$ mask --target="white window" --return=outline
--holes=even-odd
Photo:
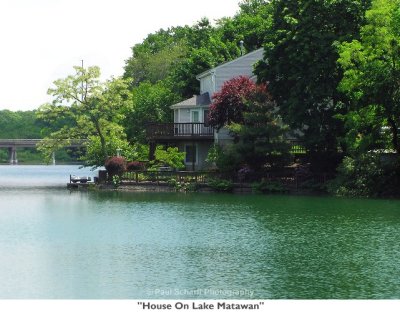
[[[191,110],[191,122],[194,123],[199,123],[200,121],[200,110]]]

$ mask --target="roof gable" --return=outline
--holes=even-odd
[[[243,60],[247,58],[251,59],[255,56],[259,55],[260,60],[263,56],[264,48],[260,48],[260,49],[255,50],[246,54],[235,59],[219,65],[204,72],[203,72],[196,76],[196,79],[199,80],[215,72],[224,67],[232,65],[232,64]]]
[[[208,92],[200,95],[194,95],[193,97],[173,105],[169,107],[173,109],[184,108],[191,108],[198,107],[207,106],[211,104],[211,100]]]

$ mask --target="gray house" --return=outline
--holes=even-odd
[[[208,115],[209,109],[214,93],[220,91],[223,84],[233,78],[239,76],[247,76],[254,79],[253,69],[256,62],[262,59],[263,55],[263,49],[258,49],[229,62],[220,65],[204,72],[196,76],[200,83],[200,95],[196,95],[191,98],[171,106],[174,113],[174,123],[154,124],[149,126],[148,131],[148,137],[151,144],[163,144],[177,146],[179,150],[186,153],[185,164],[187,170],[206,170],[208,165],[205,161],[209,150],[214,144],[229,144],[232,140],[227,130],[223,128],[216,132],[208,123]]]

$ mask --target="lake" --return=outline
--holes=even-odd
[[[0,166],[0,298],[87,299],[247,299],[376,298],[400,298],[400,200],[371,200],[318,197],[214,194],[144,193],[85,191],[70,191],[65,188],[71,174],[95,176],[88,169],[80,170],[75,166]]]

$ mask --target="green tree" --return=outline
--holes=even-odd
[[[285,137],[287,128],[282,122],[278,113],[276,105],[268,92],[265,84],[257,85],[249,78],[240,76],[225,82],[220,91],[215,94],[210,110],[210,123],[217,128],[224,126],[228,128],[235,139],[235,144],[222,153],[217,148],[213,151],[215,156],[209,155],[209,160],[213,160],[218,164],[222,165],[225,169],[229,167],[224,164],[228,162],[232,164],[231,168],[234,169],[239,164],[248,166],[255,170],[261,170],[266,166],[273,167],[284,164],[289,154],[289,146]]]
[[[222,35],[222,40],[225,42],[233,42],[237,44],[243,40],[245,51],[243,52],[256,50],[261,47],[270,40],[272,35],[271,31],[272,27],[273,8],[273,4],[271,1],[263,0],[244,0],[239,3],[240,11],[233,17],[223,18],[216,22]]]
[[[176,147],[171,147],[165,148],[162,146],[157,146],[156,150],[155,151],[155,162],[156,166],[165,166],[165,165],[175,169],[181,169],[185,167],[184,162],[185,157],[185,153],[183,152],[179,152],[178,148]]]
[[[337,87],[342,77],[342,72],[337,64],[338,54],[334,43],[353,39],[358,37],[360,27],[364,20],[364,13],[369,4],[369,0],[310,0],[303,1],[293,0],[275,0],[272,29],[274,36],[270,42],[266,44],[264,61],[260,63],[257,69],[257,74],[260,81],[269,83],[269,89],[279,108],[284,120],[293,129],[299,130],[303,133],[302,138],[309,150],[317,152],[325,151],[334,152],[337,148],[337,138],[343,134],[343,123],[334,116],[346,110],[345,104],[347,100],[337,91]]]
[[[124,118],[123,111],[130,102],[131,95],[128,89],[128,83],[121,79],[112,79],[106,82],[99,81],[100,69],[96,67],[83,68],[74,66],[75,74],[54,82],[55,87],[48,90],[48,94],[54,97],[53,102],[41,106],[37,113],[39,118],[50,124],[55,123],[63,126],[49,134],[45,139],[40,147],[46,154],[62,147],[70,145],[72,140],[85,140],[89,153],[84,158],[89,166],[102,166],[108,156],[116,152],[113,148],[126,146],[126,140],[124,130],[121,123]],[[97,146],[95,153],[89,152]],[[63,119],[69,122],[62,123]]]
[[[242,158],[242,162],[254,170],[262,170],[266,166],[273,169],[277,167],[281,167],[288,162],[289,156],[289,145],[285,136],[288,127],[284,125],[280,117],[277,113],[276,104],[268,93],[265,86],[261,85],[255,91],[248,95],[244,102],[243,119],[242,123],[233,123],[228,127],[232,133],[236,138],[236,144],[234,144],[234,150]]]
[[[169,106],[179,101],[181,99],[176,94],[172,92],[167,82],[161,81],[155,84],[152,84],[148,82],[141,82],[132,92],[132,99],[130,105],[126,107],[125,112],[126,118],[123,123],[125,127],[128,138],[131,142],[146,143],[146,124],[154,122],[172,122],[172,112]]]
[[[35,111],[19,111],[15,112],[8,110],[2,110],[0,113],[0,126],[1,130],[0,134],[0,138],[9,139],[38,139],[42,137],[41,132],[41,126],[39,122],[36,117]]]
[[[232,42],[228,40],[224,40],[221,28],[212,26],[208,19],[204,18],[193,26],[173,27],[166,30],[162,29],[153,34],[150,34],[142,43],[135,45],[132,49],[132,55],[126,62],[124,77],[133,79],[133,87],[137,86],[142,82],[150,82],[154,84],[162,80],[168,81],[173,87],[175,93],[184,98],[190,97],[199,92],[198,82],[194,76],[216,65],[236,57],[240,52],[238,46],[239,42]]]
[[[126,62],[124,77],[132,79],[132,86],[137,86],[142,82],[149,82],[154,84],[159,81],[167,78],[171,71],[173,66],[180,62],[186,54],[187,46],[182,42],[176,41],[178,42],[173,42],[159,50],[152,52],[149,50],[142,49],[143,51],[138,47],[139,52],[133,51],[134,56],[128,59]]]
[[[343,43],[339,48],[340,57],[338,61],[344,71],[344,75],[339,87],[341,91],[348,95],[352,101],[351,113],[344,117],[357,134],[349,138],[348,143],[353,145],[360,152],[364,152],[369,149],[379,147],[390,147],[400,155],[400,144],[398,131],[400,124],[400,0],[375,0],[371,9],[366,13],[367,24],[361,28],[361,39]],[[385,144],[385,138],[384,131],[386,126],[389,130],[390,144]],[[357,144],[357,139],[364,139],[364,143],[360,148]]]
[[[239,55],[238,43],[223,40],[222,30],[218,27],[213,27],[207,18],[203,19],[190,28],[186,36],[187,52],[185,58],[174,66],[170,76],[172,84],[175,86],[176,92],[184,98],[188,98],[195,94],[199,94],[199,84],[196,78],[196,75],[219,64],[232,59]]]

